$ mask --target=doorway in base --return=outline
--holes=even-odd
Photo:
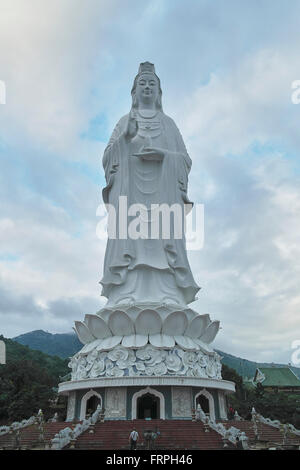
[[[160,398],[150,393],[147,393],[138,398],[137,403],[137,419],[144,419],[149,418],[154,419],[158,419],[160,418],[159,414],[160,408]]]
[[[97,408],[100,403],[100,399],[97,396],[93,395],[88,400],[86,404],[86,416],[90,416],[95,412]]]
[[[201,408],[205,414],[209,414],[210,413],[209,402],[208,398],[203,395],[199,395],[197,398],[196,403],[197,405],[200,404]]]

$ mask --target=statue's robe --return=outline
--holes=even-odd
[[[173,120],[161,111],[151,120],[138,118],[139,129],[136,137],[130,141],[126,139],[124,133],[127,125],[128,115],[121,118],[114,130],[104,154],[103,163],[107,185],[103,191],[103,201],[115,208],[118,222],[120,196],[126,196],[128,207],[133,204],[143,204],[149,211],[151,204],[179,204],[184,215],[184,204],[191,204],[187,196],[188,173],[191,167],[191,160],[187,153],[182,137]],[[174,227],[171,226],[170,239],[129,239],[119,238],[119,227],[117,223],[117,239],[108,239],[104,263],[104,273],[101,283],[103,287],[101,294],[109,299],[107,305],[145,302],[166,303],[185,305],[195,300],[195,295],[199,289],[193,278],[187,257],[184,232],[180,240],[174,237]],[[164,157],[161,162],[145,160],[133,155],[146,143],[149,132],[152,147],[164,149]],[[151,130],[146,130],[149,122]]]

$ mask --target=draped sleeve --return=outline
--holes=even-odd
[[[122,117],[116,125],[111,136],[108,144],[104,152],[103,159],[102,161],[107,185],[102,192],[104,202],[107,203],[109,202],[109,193],[114,183],[115,178],[116,174],[119,170],[121,162],[122,154],[122,147],[124,147],[125,142],[125,138],[124,134],[126,119],[128,115]]]
[[[171,135],[173,141],[171,146],[173,150],[172,154],[173,154],[175,158],[175,162],[176,170],[175,172],[178,186],[181,196],[183,203],[189,205],[187,208],[187,214],[192,209],[193,203],[189,199],[187,194],[188,186],[188,176],[192,165],[192,161],[188,153],[182,137],[180,132],[173,119],[168,116],[165,116],[167,125],[169,129],[169,135]]]

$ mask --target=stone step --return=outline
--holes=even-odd
[[[94,428],[94,433],[92,434],[87,431],[76,440],[75,449],[90,449],[99,450],[104,449],[108,450],[129,449],[129,435],[134,426],[139,434],[138,448],[147,448],[147,443],[144,438],[143,432],[150,429],[154,431],[159,430],[160,434],[155,441],[155,449],[175,449],[179,450],[194,449],[223,449],[223,442],[221,436],[214,431],[205,434],[203,423],[181,420],[153,420],[149,421],[141,420],[136,420],[132,421],[107,421],[103,423],[97,423]]]

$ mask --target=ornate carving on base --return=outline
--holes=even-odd
[[[126,388],[107,388],[105,397],[105,414],[107,418],[126,418]]]
[[[173,418],[176,417],[190,417],[192,413],[191,398],[191,389],[184,387],[172,387],[172,414]]]
[[[106,377],[120,377],[127,376],[131,377],[142,376],[184,376],[221,379],[221,367],[220,356],[214,352],[208,355],[200,351],[186,351],[176,345],[172,350],[166,350],[155,348],[151,345],[147,345],[140,349],[127,349],[120,345],[107,352],[100,352],[95,349],[85,355],[78,353],[71,359],[69,366],[72,370],[72,381],[91,378]]]

